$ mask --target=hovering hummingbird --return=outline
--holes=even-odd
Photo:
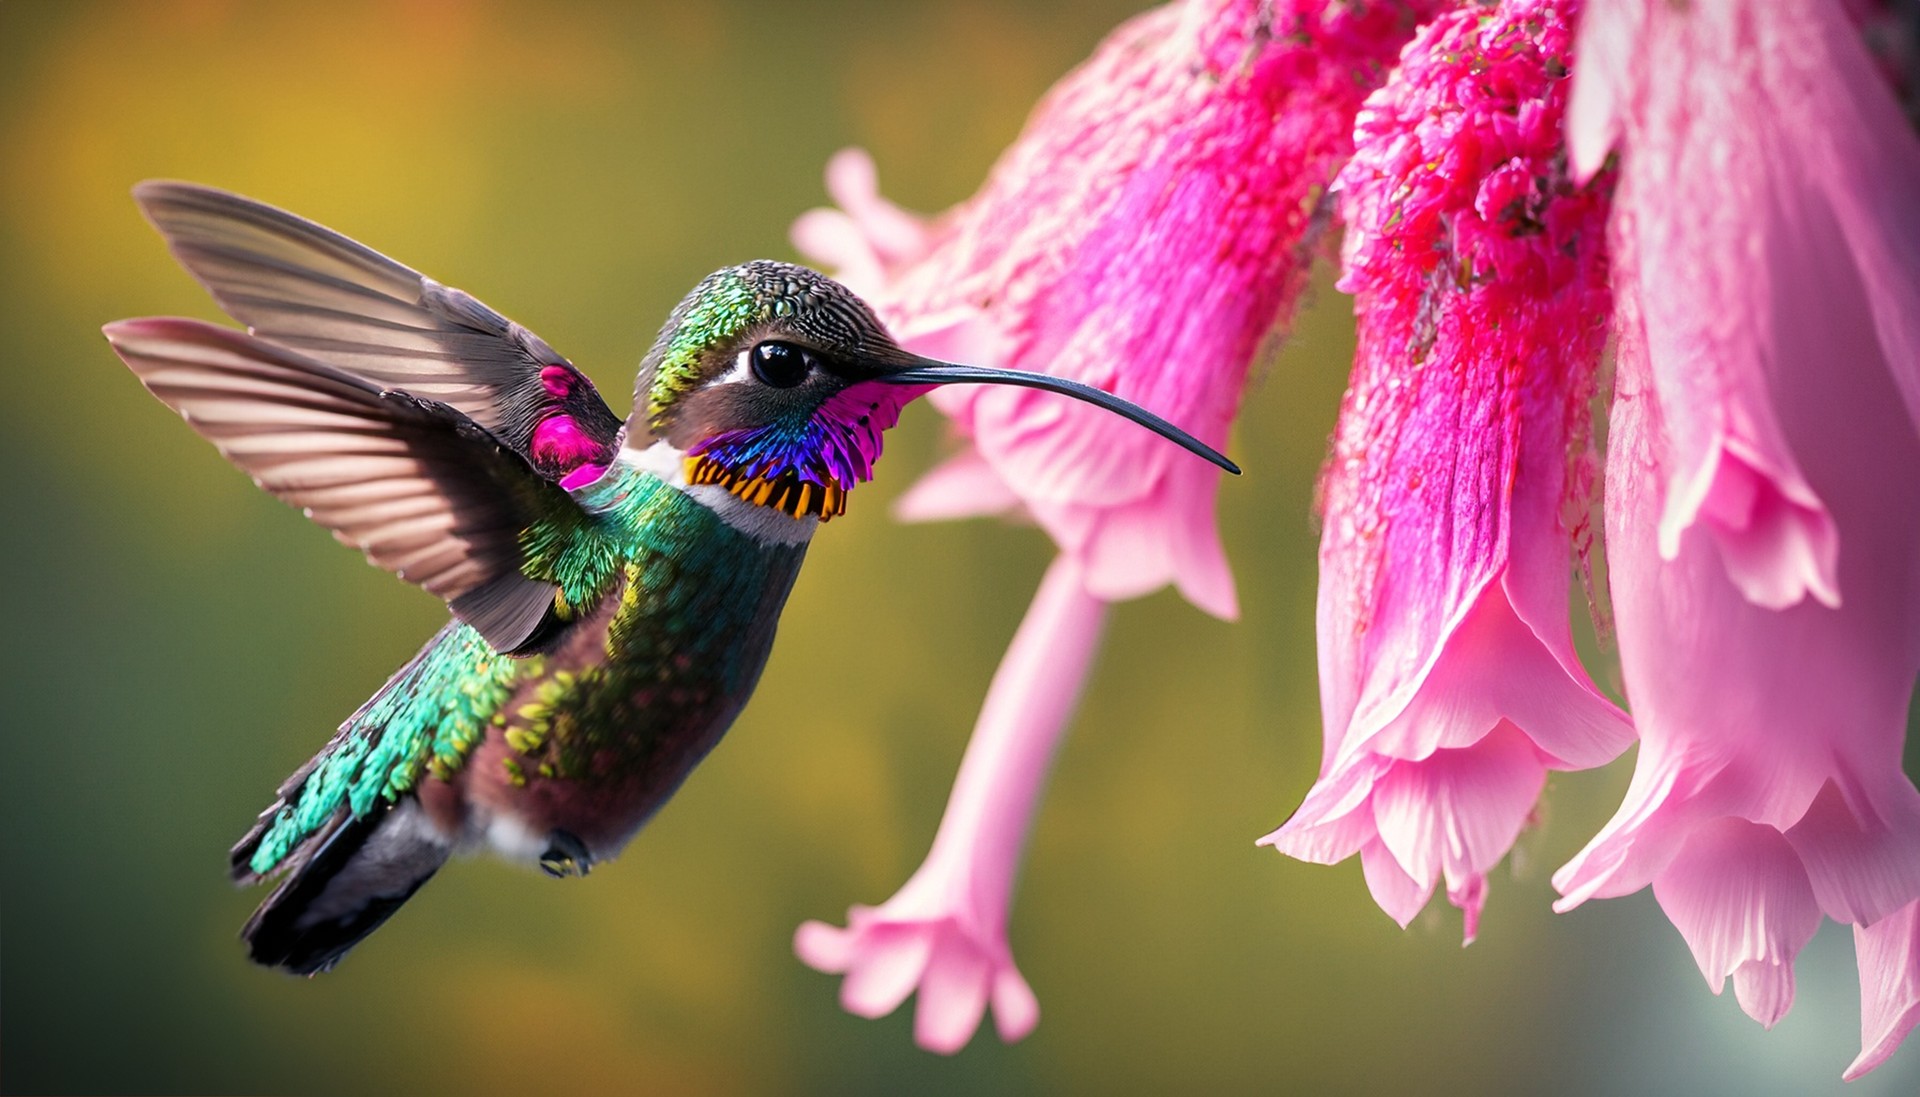
[[[479,302],[314,223],[234,194],[179,182],[143,182],[134,195],[173,253],[247,332],[182,318],[120,320],[103,330],[145,386],[248,474],[378,565],[446,600],[453,618],[294,774],[230,854],[236,883],[284,877],[242,930],[254,961],[305,975],[325,971],[394,912],[457,851],[486,848],[564,878],[615,855],[715,745],[746,704],[768,656],[779,617],[816,526],[844,512],[851,489],[868,479],[904,404],[944,383],[1016,384],[1061,393],[1121,414],[1236,474],[1234,463],[1162,418],[1097,389],[1045,375],[936,362],[904,351],[860,298],[826,276],[785,262],[753,261],[710,274],[674,309],[640,366],[633,409],[623,425],[584,375],[538,337]]]

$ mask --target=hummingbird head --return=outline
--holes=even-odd
[[[718,271],[702,280],[674,310],[641,367],[631,428],[643,423],[650,435],[684,454],[689,483],[719,484],[738,497],[800,517],[830,518],[844,512],[846,493],[871,477],[884,437],[906,403],[944,383],[1009,383],[1061,392],[1128,417],[1233,473],[1240,469],[1205,444],[1150,412],[1090,386],[1037,373],[947,364],[910,353],[893,340],[870,307],[844,286],[806,267],[759,259]]]

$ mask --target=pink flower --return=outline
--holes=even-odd
[[[1856,926],[1863,990],[1863,1052],[1847,1075],[1860,1075],[1888,1057],[1917,1017],[1913,906],[1920,893],[1920,795],[1899,769],[1906,708],[1920,662],[1920,211],[1920,149],[1837,4],[1818,0],[1668,4],[1652,0],[1595,0],[1586,25],[1569,139],[1576,166],[1591,171],[1614,148],[1622,159],[1614,220],[1619,374],[1608,453],[1606,534],[1622,666],[1643,748],[1620,812],[1555,879],[1563,909],[1651,886],[1717,994],[1729,975],[1743,1009],[1769,1027],[1792,1005],[1794,959],[1824,915]]]
[[[1193,0],[1148,12],[1117,29],[1090,60],[1053,89],[973,199],[925,224],[878,198],[871,162],[856,152],[835,158],[828,185],[843,211],[814,211],[795,224],[795,242],[867,297],[903,344],[924,355],[1072,376],[1141,403],[1213,444],[1223,443],[1250,365],[1265,338],[1291,311],[1319,234],[1319,196],[1351,149],[1351,118],[1432,1],[1325,4],[1319,0]],[[877,909],[855,908],[846,931],[810,923],[796,941],[803,960],[847,977],[842,1001],[858,1014],[886,1013],[919,986],[919,1043],[946,1052],[964,1044],[992,996],[1003,1039],[1024,1036],[1038,1015],[1005,945],[1006,902],[1048,760],[1063,732],[1099,633],[1098,605],[1175,584],[1196,607],[1226,618],[1238,612],[1232,581],[1214,524],[1215,472],[1170,447],[1149,443],[1049,396],[1010,388],[994,395],[932,398],[970,444],[902,499],[901,514],[920,520],[1017,511],[1042,525],[1062,551],[997,676],[929,860],[897,896]],[[1050,690],[1024,713],[1003,699],[1044,680]],[[1072,642],[1027,643],[1028,635],[1066,629]]]
[[[1359,853],[1372,895],[1404,927],[1426,903],[1438,879],[1464,914],[1464,939],[1473,940],[1489,874],[1527,822],[1550,769],[1581,769],[1611,761],[1633,740],[1627,720],[1596,691],[1574,654],[1567,609],[1573,554],[1582,547],[1589,482],[1585,423],[1610,309],[1604,236],[1610,179],[1574,186],[1564,170],[1560,137],[1571,51],[1570,3],[1526,0],[1442,15],[1420,31],[1388,85],[1369,98],[1357,124],[1355,156],[1336,182],[1348,228],[1342,289],[1355,294],[1361,345],[1322,488],[1324,520],[1318,617],[1325,751],[1319,779],[1293,818],[1260,841],[1305,860],[1331,864]]]
[[[928,858],[902,889],[878,908],[854,907],[846,929],[809,921],[796,933],[795,950],[804,961],[822,971],[848,974],[840,995],[845,1009],[867,1018],[890,1014],[917,986],[922,990],[914,1030],[919,1045],[949,1055],[969,1042],[990,998],[1001,1039],[1011,1042],[1025,1037],[1038,1022],[1038,1001],[1014,964],[1004,933],[1021,851],[1063,727],[1069,719],[1101,635],[1106,603],[1087,594],[1074,562],[1064,556],[1053,563],[992,684]]]

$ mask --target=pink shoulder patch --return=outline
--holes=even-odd
[[[574,386],[577,375],[571,368],[556,363],[543,367],[540,376],[543,387],[548,394],[556,398],[564,398],[570,393]]]
[[[537,464],[556,467],[573,472],[579,466],[598,457],[602,447],[584,432],[572,417],[565,415],[553,415],[540,422],[533,432],[529,445],[530,455]]]

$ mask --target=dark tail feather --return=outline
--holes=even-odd
[[[329,970],[353,947],[380,926],[428,880],[448,858],[452,847],[426,818],[416,801],[409,798],[354,819],[345,809],[285,860],[289,874],[251,917],[241,932],[255,962],[304,976]],[[257,878],[244,867],[260,837],[258,826],[233,851],[236,878],[245,883]]]

